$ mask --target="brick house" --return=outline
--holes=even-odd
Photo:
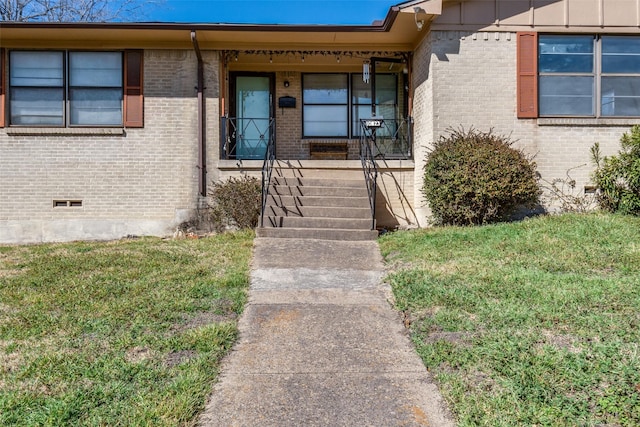
[[[363,172],[359,157],[361,140],[372,148],[378,170],[375,212],[378,227],[426,226],[429,214],[420,192],[422,166],[429,144],[449,128],[461,126],[510,134],[527,153],[534,155],[543,180],[563,177],[570,168],[579,190],[589,185],[589,147],[598,140],[606,154],[616,152],[620,135],[634,124],[640,124],[640,0],[429,0],[405,2],[391,8],[384,21],[365,26],[325,26],[127,23],[1,23],[0,34],[0,243],[119,238],[128,235],[168,235],[191,216],[203,202],[208,182],[247,173],[259,177],[269,142],[274,142],[276,161],[310,170]],[[374,145],[367,138],[372,128],[363,128],[360,119],[381,119]]]

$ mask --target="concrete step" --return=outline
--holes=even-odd
[[[343,170],[319,167],[318,169],[290,168],[281,165],[272,171],[269,194],[265,208],[264,226],[257,229],[257,236],[262,237],[272,237],[335,240],[371,240],[377,238],[377,231],[371,230],[372,222],[367,189],[362,170]]]
[[[371,211],[369,207],[364,208],[352,207],[346,207],[306,206],[278,206],[270,205],[265,208],[265,216],[281,216],[304,217],[320,217],[343,218],[358,218],[362,219],[371,218]]]
[[[294,228],[282,228],[260,227],[255,230],[258,237],[281,238],[315,239],[324,240],[357,241],[373,240],[377,239],[379,233],[375,230],[331,229]]]
[[[328,196],[351,197],[368,197],[368,193],[366,187],[346,187],[324,186],[296,186],[272,185],[269,190],[271,194],[290,196]]]
[[[364,176],[363,171],[359,169],[315,169],[297,168],[275,167],[272,171],[272,177],[289,177],[308,178],[355,179],[362,179]]]
[[[296,177],[294,178],[271,176],[271,185],[282,186],[297,186],[320,187],[330,187],[353,188],[366,188],[366,184],[364,178],[356,179],[324,178],[302,178]]]
[[[325,196],[284,196],[271,194],[267,198],[267,206],[304,206],[327,207],[344,207],[369,208],[369,201],[368,197],[347,197]]]
[[[264,218],[263,227],[293,228],[328,229],[358,229],[367,230],[371,228],[372,219],[346,218],[310,217],[278,216],[269,216]]]

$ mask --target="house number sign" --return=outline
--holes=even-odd
[[[368,119],[364,121],[365,127],[370,128],[378,128],[382,127],[383,123],[383,120],[379,119]]]

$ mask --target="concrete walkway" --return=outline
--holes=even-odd
[[[199,424],[208,426],[454,426],[437,389],[413,348],[399,317],[389,304],[390,290],[380,282],[383,275],[382,259],[376,242],[347,242],[315,240],[260,238],[255,240],[249,303],[240,320],[240,340],[223,364],[220,381],[215,388]]]

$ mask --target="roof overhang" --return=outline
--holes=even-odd
[[[213,23],[209,24],[167,23],[77,23],[3,22],[0,26],[0,43],[3,47],[38,48],[64,47],[69,48],[156,48],[160,49],[191,48],[191,32],[196,31],[200,48],[206,50],[289,49],[374,50],[409,51],[413,49],[427,30],[419,31],[416,24],[420,21],[428,22],[441,13],[443,0],[406,1],[391,7],[385,19],[368,25],[351,26],[319,25],[265,25]]]

